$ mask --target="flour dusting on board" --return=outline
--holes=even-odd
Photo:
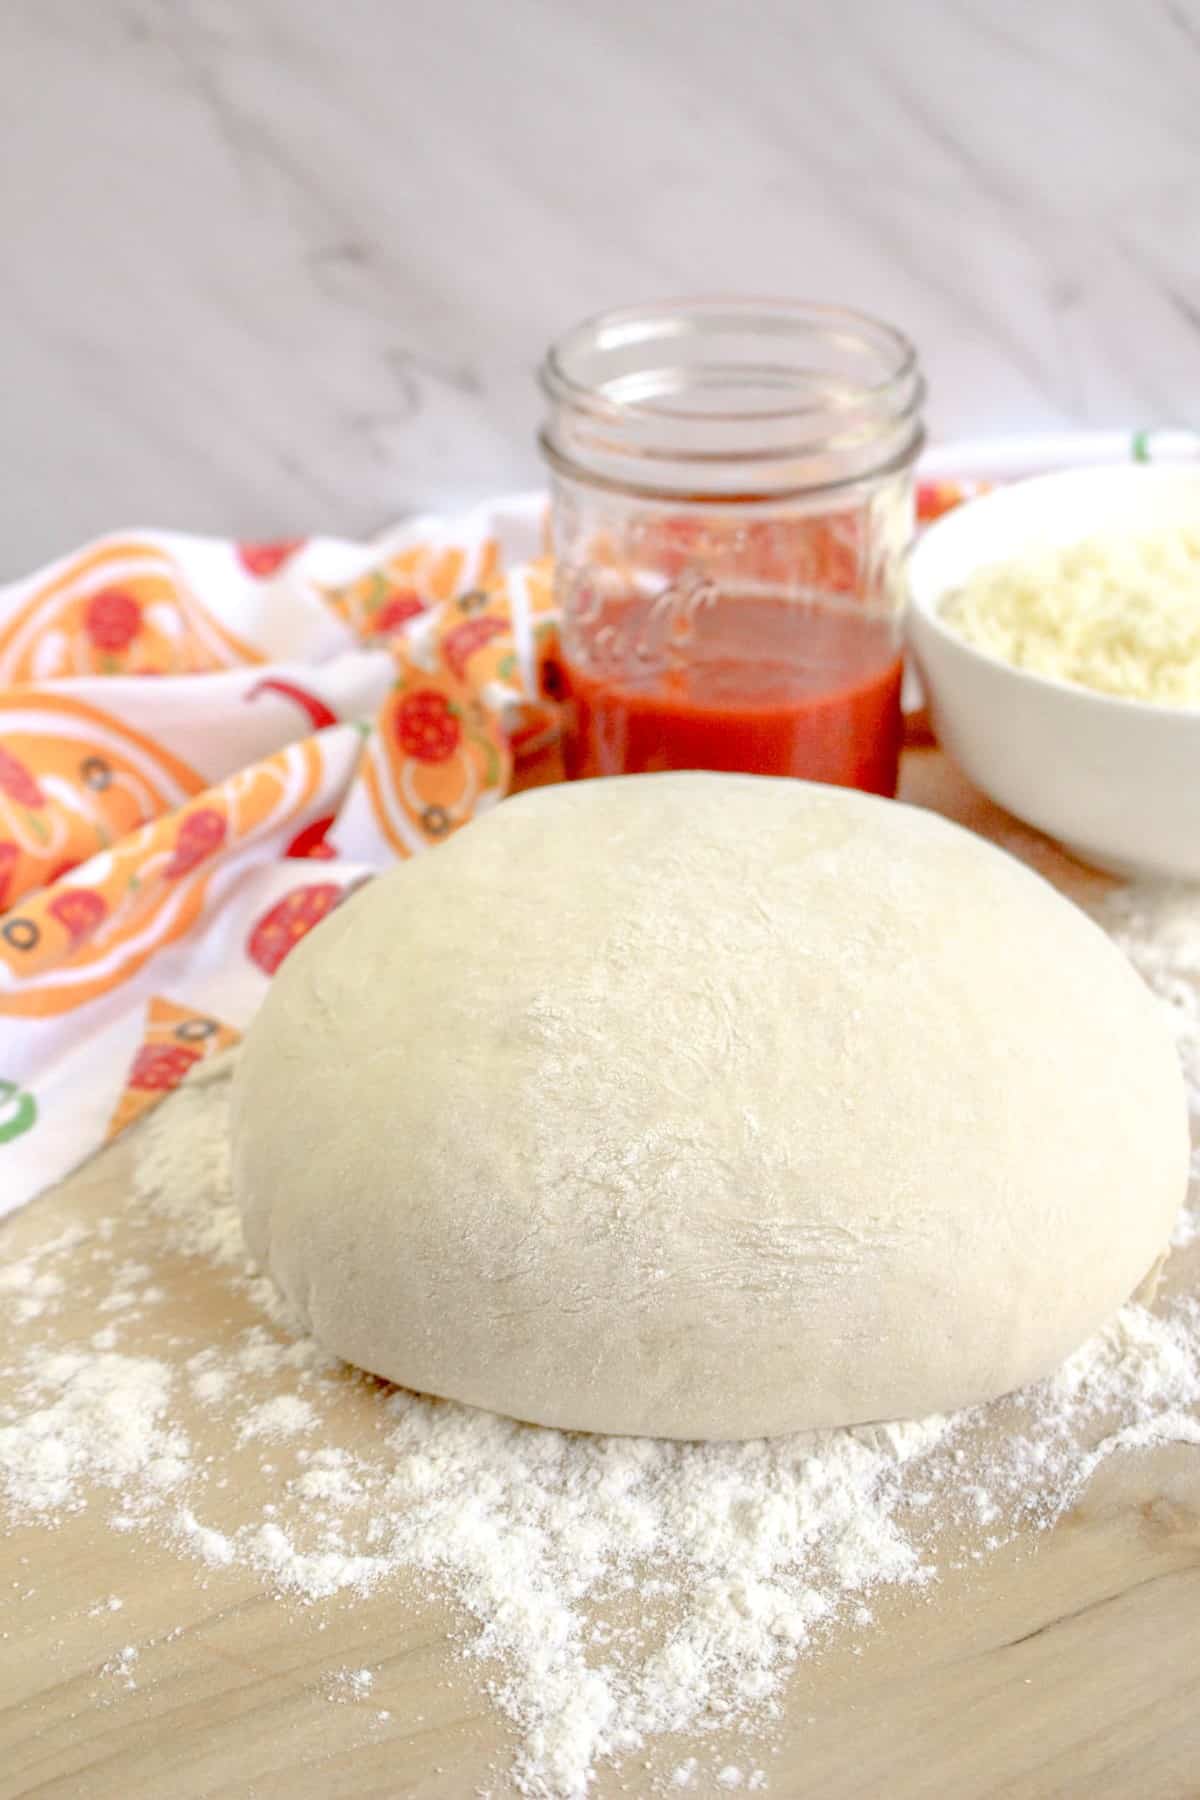
[[[515,1769],[496,1773],[497,1790],[564,1799],[586,1793],[598,1764],[644,1752],[660,1734],[686,1734],[688,1755],[666,1745],[658,1790],[718,1793],[770,1789],[769,1740],[793,1666],[836,1628],[869,1631],[875,1592],[887,1586],[931,1587],[940,1557],[959,1564],[1062,1514],[1104,1456],[1158,1441],[1200,1442],[1200,1305],[1171,1273],[1154,1313],[1133,1304],[1046,1382],[984,1410],[909,1423],[722,1446],[589,1437],[542,1429],[396,1390],[348,1371],[295,1331],[273,1286],[247,1264],[227,1176],[227,1084],[215,1066],[162,1107],[140,1136],[137,1216],[113,1220],[77,1226],[0,1271],[0,1293],[19,1325],[13,1363],[0,1371],[0,1512],[47,1524],[85,1506],[102,1511],[113,1529],[173,1545],[211,1579],[251,1569],[287,1604],[366,1594],[405,1575],[458,1607],[458,1646],[519,1735]],[[1103,921],[1173,1011],[1194,1112],[1200,1116],[1200,900],[1170,891],[1122,893],[1105,904]],[[216,1347],[148,1279],[164,1255],[192,1259],[204,1283],[223,1282],[251,1322]],[[142,1680],[117,1597],[98,1594],[93,1614],[114,1613],[113,1653],[103,1672],[117,1693]],[[54,1335],[65,1295],[95,1297],[95,1332],[76,1344]],[[363,1668],[336,1679],[325,1698],[365,1706],[375,1677]],[[204,1420],[217,1424],[222,1452],[201,1456],[194,1440]],[[136,1323],[141,1344],[161,1338],[162,1355],[132,1354],[124,1340]],[[728,1761],[729,1731],[747,1733],[746,1755]],[[1176,1243],[1200,1236],[1194,1211],[1182,1217]],[[715,1730],[724,1748],[706,1761],[695,1750]],[[371,1709],[375,1732],[391,1715]]]

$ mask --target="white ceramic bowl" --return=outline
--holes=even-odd
[[[1012,813],[1059,840],[1084,861],[1115,872],[1200,879],[1200,708],[1165,707],[1105,695],[1015,667],[966,643],[938,616],[941,599],[980,566],[1021,555],[1037,546],[1060,545],[1109,528],[1139,531],[1200,520],[1200,468],[1132,465],[1074,470],[1028,479],[962,505],[928,529],[910,556],[908,635],[940,739],[971,780]]]

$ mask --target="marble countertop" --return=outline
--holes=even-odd
[[[0,24],[0,123],[6,168],[0,574],[12,575],[102,529],[144,523],[263,536],[319,530],[362,534],[408,511],[536,481],[534,367],[548,338],[580,316],[623,301],[722,288],[799,295],[860,305],[900,324],[919,342],[931,380],[930,428],[938,436],[1096,425],[1200,424],[1200,0],[840,0],[835,7],[804,0],[480,0],[109,0],[10,0]]]

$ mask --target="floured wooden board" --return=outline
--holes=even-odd
[[[54,1530],[22,1526],[0,1547],[0,1796],[141,1800],[203,1797],[464,1796],[506,1793],[514,1733],[483,1697],[487,1669],[463,1660],[454,1610],[399,1578],[369,1596],[289,1606],[242,1566],[210,1569],[137,1533],[114,1532],[101,1507],[71,1516]],[[598,1796],[648,1793],[696,1754],[703,1762],[689,1793],[722,1793],[714,1769],[764,1770],[768,1793],[835,1800],[842,1796],[1184,1796],[1200,1793],[1200,1712],[1194,1695],[1200,1635],[1200,1447],[1170,1445],[1118,1455],[1100,1466],[1078,1503],[1053,1529],[1026,1534],[976,1559],[946,1530],[936,1585],[876,1594],[871,1627],[839,1626],[790,1678],[783,1715],[755,1745],[740,1737],[666,1738],[597,1777]],[[254,1314],[197,1261],[166,1255],[146,1276],[165,1296],[121,1342],[167,1358],[176,1333],[228,1345]],[[65,1184],[0,1227],[0,1262],[23,1256],[73,1223],[121,1214],[131,1201],[132,1142],[124,1139]],[[997,812],[955,778],[936,751],[909,753],[904,792],[1025,853],[1068,893],[1089,897],[1106,885]],[[374,1390],[346,1382],[342,1442],[367,1441],[376,1429]],[[53,1327],[58,1340],[86,1339],[100,1323],[92,1297],[62,1303]],[[197,1455],[229,1451],[213,1434],[229,1427],[185,1404],[182,1415]],[[1200,1244],[1172,1258],[1172,1288],[1200,1285]],[[35,1328],[7,1309],[0,1321],[0,1355]],[[360,1668],[373,1672],[368,1691],[351,1679]],[[268,1484],[254,1459],[244,1479]]]

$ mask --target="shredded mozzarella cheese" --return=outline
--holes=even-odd
[[[944,599],[940,614],[969,643],[1014,665],[1113,695],[1177,707],[1200,705],[1200,523],[1137,535],[1110,532],[980,569]]]

